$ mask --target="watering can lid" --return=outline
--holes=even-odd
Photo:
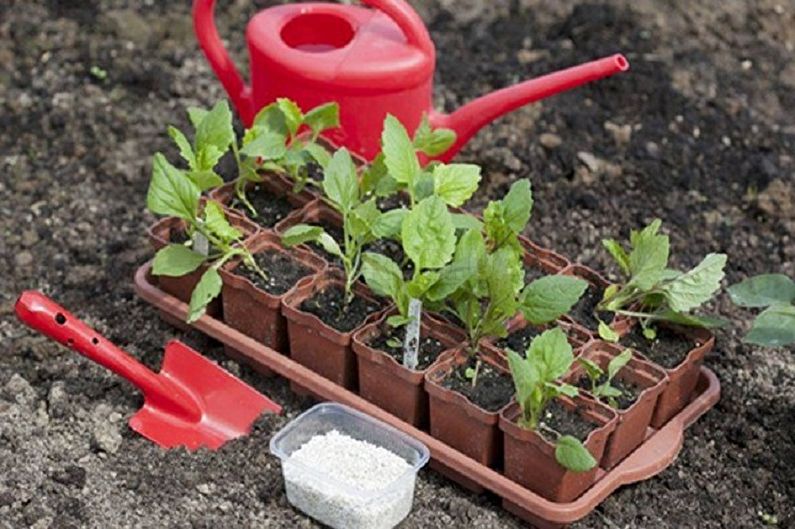
[[[410,88],[432,79],[435,58],[433,52],[429,53],[407,43],[406,38],[396,23],[381,11],[353,6],[317,3],[313,4],[290,4],[263,10],[252,18],[247,28],[247,39],[250,45],[264,55],[276,70],[267,75],[282,75],[303,78],[309,81],[335,83],[341,87],[364,88],[382,91]],[[313,14],[318,17],[312,23],[328,27],[329,22],[336,23],[352,32],[351,38],[346,44],[323,51],[311,51],[287,43],[290,22],[295,27],[299,18],[303,17],[308,21]]]

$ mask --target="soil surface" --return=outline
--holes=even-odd
[[[395,328],[386,324],[382,326],[382,332],[375,336],[368,345],[374,349],[385,352],[401,364],[403,361],[403,342],[405,338],[406,326]],[[420,340],[417,358],[418,360],[416,368],[417,372],[423,370],[430,366],[438,357],[443,352],[448,349],[442,342],[431,336],[424,336],[421,328],[420,335]]]
[[[470,358],[468,362],[456,366],[446,378],[441,383],[443,387],[456,391],[464,395],[472,402],[486,411],[493,412],[499,411],[509,403],[514,393],[514,386],[510,375],[496,369],[486,362],[481,362],[477,377],[477,384],[473,387],[471,379],[466,376],[466,371],[476,365],[475,359]]]
[[[574,409],[570,409],[564,406],[554,399],[547,407],[545,411],[544,418],[540,421],[546,427],[561,435],[570,435],[584,442],[591,431],[595,429],[595,424],[587,420]],[[548,439],[553,443],[556,439]]]
[[[575,321],[583,326],[587,329],[597,330],[599,322],[596,317],[595,312],[597,306],[603,298],[604,290],[593,285],[589,285],[577,303],[572,308],[569,314]],[[604,322],[609,323],[612,319],[612,314],[603,312],[599,314]]]
[[[326,324],[340,332],[349,332],[363,323],[368,316],[380,310],[382,306],[378,303],[370,301],[360,296],[356,295],[346,306],[344,302],[345,294],[343,287],[338,285],[331,285],[303,301],[300,306],[301,310],[315,315]]]
[[[531,325],[527,325],[521,329],[510,333],[505,337],[496,342],[496,346],[502,349],[510,349],[519,354],[524,356],[529,346],[534,338],[542,333],[542,329]]]
[[[629,408],[637,399],[643,391],[644,388],[623,379],[620,371],[613,379],[610,385],[621,392],[621,395],[615,398],[613,402],[616,404],[617,409],[623,410]],[[587,376],[583,375],[576,382],[577,387],[586,391],[590,392],[592,388],[591,380]],[[597,387],[606,381],[607,375],[602,375],[597,381]],[[599,399],[605,402],[607,402],[607,399]]]
[[[144,210],[153,152],[161,151],[178,164],[178,153],[165,130],[169,123],[189,132],[186,106],[210,106],[225,94],[194,41],[189,2],[135,2],[128,0],[13,0],[0,2],[0,140],[0,526],[4,528],[304,528],[317,526],[288,506],[277,461],[267,453],[271,435],[312,403],[292,395],[283,379],[265,379],[225,358],[220,345],[166,325],[131,289],[135,268],[151,257],[144,230],[156,219]],[[436,108],[449,111],[482,94],[560,68],[622,50],[632,70],[521,109],[480,132],[457,159],[483,164],[483,188],[471,202],[474,209],[502,195],[517,178],[530,178],[536,199],[527,237],[615,278],[610,258],[598,242],[607,236],[626,240],[630,231],[659,216],[672,243],[672,267],[692,267],[711,250],[729,253],[726,285],[762,271],[795,275],[795,5],[789,0],[703,0],[695,3],[666,0],[413,0],[437,44]],[[795,363],[792,348],[767,350],[740,343],[748,323],[718,331],[715,351],[705,360],[722,381],[722,401],[688,430],[677,461],[655,478],[619,490],[573,529],[655,528],[676,529],[762,528],[775,517],[779,527],[795,527]],[[285,406],[285,416],[263,419],[251,435],[214,452],[162,451],[130,430],[125,422],[141,405],[140,393],[117,376],[21,326],[13,316],[13,300],[25,288],[41,289],[149,366],[159,368],[163,346],[171,337],[183,339]],[[428,469],[420,472],[414,508],[403,528],[459,527],[499,529],[525,527],[491,496],[475,496]],[[271,0],[216,2],[218,27],[240,69],[248,70],[243,31],[249,18]],[[721,294],[707,309],[726,318],[751,318]],[[228,158],[218,170],[228,179],[235,167]]]
[[[654,340],[650,340],[643,336],[641,328],[635,325],[629,333],[619,340],[622,345],[633,348],[660,366],[671,369],[680,364],[697,344],[691,339],[666,327],[660,326],[656,328],[656,336]]]
[[[271,228],[285,217],[296,208],[283,196],[277,196],[272,193],[258,184],[255,184],[248,189],[245,196],[257,212],[257,217],[252,217],[250,209],[235,196],[231,199],[230,207],[235,209],[260,226],[267,228]]]
[[[302,278],[313,273],[313,270],[297,261],[284,252],[273,250],[268,250],[264,252],[254,254],[254,260],[267,276],[267,281],[252,268],[242,265],[237,266],[233,273],[244,277],[251,281],[255,286],[273,295],[281,295],[289,290]]]

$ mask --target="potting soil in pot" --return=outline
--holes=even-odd
[[[260,185],[258,183],[247,190],[246,196],[257,213],[256,217],[252,217],[251,210],[236,197],[232,199],[230,206],[238,211],[242,212],[261,227],[271,228],[285,217],[296,208],[284,197],[275,195]]]
[[[301,279],[311,274],[312,270],[293,259],[287,254],[272,249],[264,252],[255,254],[254,258],[260,268],[265,271],[268,277],[267,281],[249,267],[242,265],[235,269],[234,273],[247,278],[259,288],[273,295],[281,295],[291,288]]]
[[[291,504],[316,519],[336,529],[385,529],[392,528],[408,515],[412,505],[415,477],[412,466],[401,457],[382,447],[344,435],[335,429],[322,435],[316,435],[291,454],[283,463],[284,480],[287,497]]]
[[[468,363],[456,367],[450,375],[443,380],[442,385],[447,388],[458,392],[462,394],[479,407],[489,412],[497,412],[509,403],[515,391],[510,375],[499,371],[486,362],[481,364],[476,385],[473,388],[472,381],[465,376],[466,368],[475,368],[475,361],[470,359]]]
[[[656,336],[654,340],[650,340],[644,337],[639,326],[635,326],[630,333],[621,338],[620,342],[623,346],[634,348],[653,362],[668,369],[673,369],[684,361],[690,351],[696,346],[695,342],[684,335],[665,327],[659,327],[656,331]]]
[[[369,345],[375,349],[385,352],[393,358],[402,365],[404,355],[403,342],[406,330],[405,327],[395,328],[385,325],[382,333],[373,338]],[[426,368],[431,365],[446,348],[443,343],[431,336],[421,336],[418,353],[418,362],[415,370],[421,370]]]

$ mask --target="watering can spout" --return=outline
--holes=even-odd
[[[555,72],[496,91],[476,99],[451,114],[432,113],[431,120],[433,126],[452,129],[457,135],[456,143],[441,158],[446,161],[452,158],[480,129],[501,116],[522,106],[601,78],[607,77],[629,69],[629,63],[623,55],[618,54]]]

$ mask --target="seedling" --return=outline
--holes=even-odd
[[[343,223],[343,243],[342,248],[322,227],[300,224],[292,227],[283,234],[282,241],[287,247],[310,242],[316,242],[328,253],[339,258],[342,262],[345,275],[345,305],[353,300],[353,285],[361,275],[362,253],[364,247],[377,239],[394,235],[400,228],[405,211],[383,213],[377,208],[374,197],[363,201],[363,195],[356,173],[356,169],[349,152],[344,148],[337,151],[326,166],[322,186],[325,201],[342,215]]]
[[[564,332],[558,327],[546,331],[533,339],[527,350],[524,358],[512,350],[507,351],[509,365],[516,391],[516,398],[521,410],[521,415],[518,421],[519,426],[526,429],[552,435],[555,439],[555,456],[558,463],[565,468],[577,472],[583,472],[593,469],[597,463],[595,459],[578,439],[570,435],[563,435],[545,425],[544,420],[546,408],[552,400],[562,395],[573,397],[578,395],[577,387],[558,381],[570,368],[574,360],[572,349]]]
[[[757,345],[772,347],[777,347],[795,344],[795,281],[782,274],[765,274],[753,277],[731,286],[728,290],[732,301],[740,307],[765,309],[755,318],[751,330],[744,338],[745,342]]]
[[[200,206],[201,189],[188,174],[171,165],[160,152],[153,159],[153,171],[147,197],[147,208],[155,214],[174,216],[185,221],[189,240],[184,244],[171,243],[158,251],[153,261],[152,274],[176,277],[187,275],[207,263],[208,267],[192,292],[187,321],[191,324],[204,314],[207,306],[221,291],[222,282],[218,269],[231,259],[240,256],[245,264],[267,280],[267,275],[260,268],[247,248],[240,243],[244,235],[229,223],[220,204],[213,201],[206,201],[203,210]]]
[[[612,239],[602,240],[603,244],[618,265],[625,278],[623,283],[609,286],[605,291],[602,301],[598,304],[596,312],[607,311],[635,318],[640,322],[645,336],[652,341],[656,336],[655,325],[660,321],[695,327],[716,327],[724,324],[722,319],[692,314],[691,312],[710,300],[720,287],[727,258],[725,254],[710,253],[694,268],[686,273],[668,268],[669,250],[669,237],[658,233],[662,221],[657,219],[640,231],[632,230],[630,238],[631,249],[628,253],[621,244]],[[604,340],[616,341],[617,337],[603,322],[599,330]]]
[[[606,372],[597,363],[582,357],[578,358],[577,362],[582,365],[585,372],[590,381],[590,393],[599,400],[607,402],[612,408],[618,408],[618,403],[617,399],[622,396],[622,391],[612,385],[612,380],[620,371],[632,358],[632,351],[626,348],[622,353],[614,357],[609,361]]]

